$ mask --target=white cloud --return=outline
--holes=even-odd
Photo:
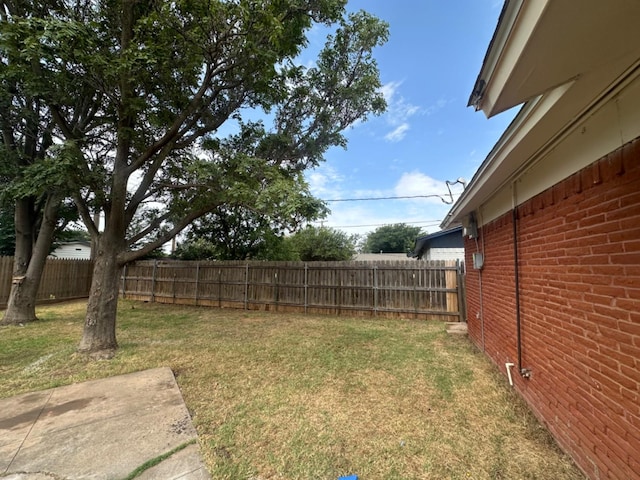
[[[447,188],[444,181],[437,180],[429,176],[417,171],[403,173],[401,177],[394,188],[395,194],[399,196],[431,195],[436,194],[443,194],[447,192]]]
[[[409,119],[414,115],[420,111],[420,108],[406,101],[398,92],[402,82],[396,81],[392,81],[382,86],[380,90],[387,103],[387,111],[384,117],[388,125],[394,127],[392,131],[386,134],[384,138],[388,141],[393,142],[397,142],[403,139],[410,128]]]
[[[407,132],[410,128],[408,123],[403,123],[396,128],[392,131],[386,134],[384,138],[388,141],[392,142],[396,142],[401,141],[405,137]]]
[[[425,115],[429,116],[446,107],[451,101],[444,98],[440,98],[431,105],[424,107],[420,107],[412,104],[406,100],[399,93],[402,81],[392,81],[382,86],[380,90],[387,103],[387,111],[384,117],[386,121],[393,129],[383,137],[390,142],[397,142],[404,139],[410,127],[410,119],[416,115]],[[442,129],[437,133],[442,134]]]
[[[394,96],[396,91],[402,83],[393,81],[388,83],[381,86],[380,91],[384,98],[387,103],[391,103],[392,99]]]
[[[311,193],[316,197],[325,199],[332,198],[339,198],[341,194],[341,185],[344,181],[344,178],[336,169],[329,165],[325,164],[321,164],[321,165],[306,173],[306,177]]]
[[[440,204],[451,203],[452,199],[456,199],[462,191],[463,188],[461,184],[455,184],[447,186],[446,180],[437,180],[427,175],[417,171],[404,173],[394,187],[394,192],[396,196],[419,196],[423,198],[411,199],[421,203],[426,202]],[[450,180],[454,182],[455,178]]]

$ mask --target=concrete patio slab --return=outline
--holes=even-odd
[[[136,478],[147,478],[193,480],[210,479],[199,454],[196,433],[172,372],[169,368],[158,368],[99,380],[80,383],[0,400],[0,479],[5,480],[64,480],[87,479],[121,480],[142,465],[180,447],[184,447]]]

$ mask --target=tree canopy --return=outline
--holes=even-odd
[[[319,227],[307,226],[288,239],[296,260],[309,261],[343,261],[352,259],[356,252],[357,235],[349,235],[342,231],[327,227]]]
[[[26,177],[62,185],[73,199],[96,248],[95,269],[80,350],[91,351],[116,348],[115,319],[119,270],[127,263],[156,249],[198,218],[217,209],[241,207],[260,215],[287,208],[288,185],[295,185],[304,169],[318,164],[329,147],[347,145],[342,132],[353,123],[385,110],[377,66],[371,51],[387,39],[387,25],[365,12],[345,14],[345,0],[181,0],[169,2],[140,2],[105,0],[98,2],[61,1],[40,6],[46,13],[10,11],[0,26],[0,39],[6,74],[46,108],[52,140],[49,160],[35,163]],[[306,33],[315,23],[336,27],[312,67],[297,65],[296,58],[307,44]],[[93,219],[96,211],[104,214],[104,226],[100,229]]]
[[[402,223],[397,224],[387,225],[378,228],[374,231],[368,234],[364,243],[364,251],[370,253],[405,253],[413,249],[414,244],[417,237],[425,234],[420,227],[415,227]]]
[[[194,221],[187,230],[184,241],[180,244],[175,253],[175,257],[187,260],[199,259],[240,260],[250,259],[259,260],[290,260],[290,255],[284,253],[284,237],[300,228],[302,223],[315,220],[325,216],[326,209],[323,203],[304,192],[292,187],[283,202],[270,212],[259,213],[246,207],[232,207],[222,206]]]

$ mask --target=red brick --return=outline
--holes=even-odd
[[[619,361],[614,357],[602,354],[602,353],[594,351],[589,351],[587,356],[595,362],[606,366],[612,369],[617,370],[620,366]]]
[[[594,313],[601,315],[605,318],[608,318],[612,320],[628,320],[629,318],[628,312],[616,307],[611,307],[604,305],[600,305],[594,304],[593,307]]]
[[[630,456],[629,459],[629,466],[630,472],[632,472],[636,474],[640,471],[640,459],[635,456]]]
[[[631,226],[629,228],[613,231],[608,234],[609,241],[613,243],[633,241],[640,237],[640,228],[637,224]]]
[[[638,382],[634,378],[629,376],[629,370],[620,372],[622,371],[615,370],[601,364],[599,367],[600,372],[607,376],[610,380],[616,383],[620,386],[632,391],[638,389]],[[621,369],[627,367],[621,366]]]
[[[596,454],[601,453],[598,457],[598,460],[607,466],[607,478],[618,479],[630,479],[633,472],[630,471],[628,464],[628,455],[617,447],[614,439],[606,443],[606,445],[596,445]]]
[[[629,345],[628,343],[620,343],[619,346],[620,352],[624,353],[623,354],[631,356],[635,358],[640,358],[640,342],[638,342],[640,337],[633,337],[633,345]]]
[[[640,239],[635,239],[637,240],[627,241],[621,244],[624,251],[628,253],[640,251]]]
[[[595,294],[601,295],[614,298],[623,298],[627,296],[628,289],[623,286],[597,285],[597,284],[593,286],[592,292]],[[611,305],[615,305],[615,302],[611,302]]]
[[[620,205],[621,207],[632,206],[636,206],[640,204],[640,191],[626,190],[619,196]]]
[[[640,300],[630,299],[626,299],[616,298],[615,303],[616,307],[629,313],[629,322],[632,318],[636,318],[635,316],[640,308]]]
[[[610,254],[610,263],[616,265],[640,265],[640,252],[624,252],[617,254]]]
[[[626,388],[632,391],[640,391],[640,371],[636,368],[631,368],[625,365],[620,365],[620,369],[621,373],[629,379],[629,383],[622,385]]]
[[[614,276],[622,274],[620,267],[616,265],[594,265],[589,267],[588,266],[589,272],[587,273],[592,273],[593,275],[606,276]],[[640,231],[638,233],[640,236]]]
[[[622,159],[621,151],[617,151],[609,154],[606,158],[601,161],[601,171],[604,181],[611,180],[616,176],[622,175],[624,172],[624,167]]]
[[[623,332],[631,334],[631,335],[640,336],[640,323],[634,322],[619,321],[618,324],[618,328]]]

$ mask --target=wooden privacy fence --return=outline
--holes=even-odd
[[[152,302],[235,308],[250,310],[270,310],[291,312],[397,316],[409,316],[417,318],[464,320],[462,290],[461,265],[454,261],[311,262],[184,262],[155,260],[132,263],[124,268],[121,279],[121,295],[127,298]]]
[[[93,263],[89,260],[67,259],[47,259],[41,280],[36,300],[39,304],[48,301],[57,301],[88,297],[91,282]],[[0,257],[0,308],[6,307],[10,292],[13,276],[13,257]]]

